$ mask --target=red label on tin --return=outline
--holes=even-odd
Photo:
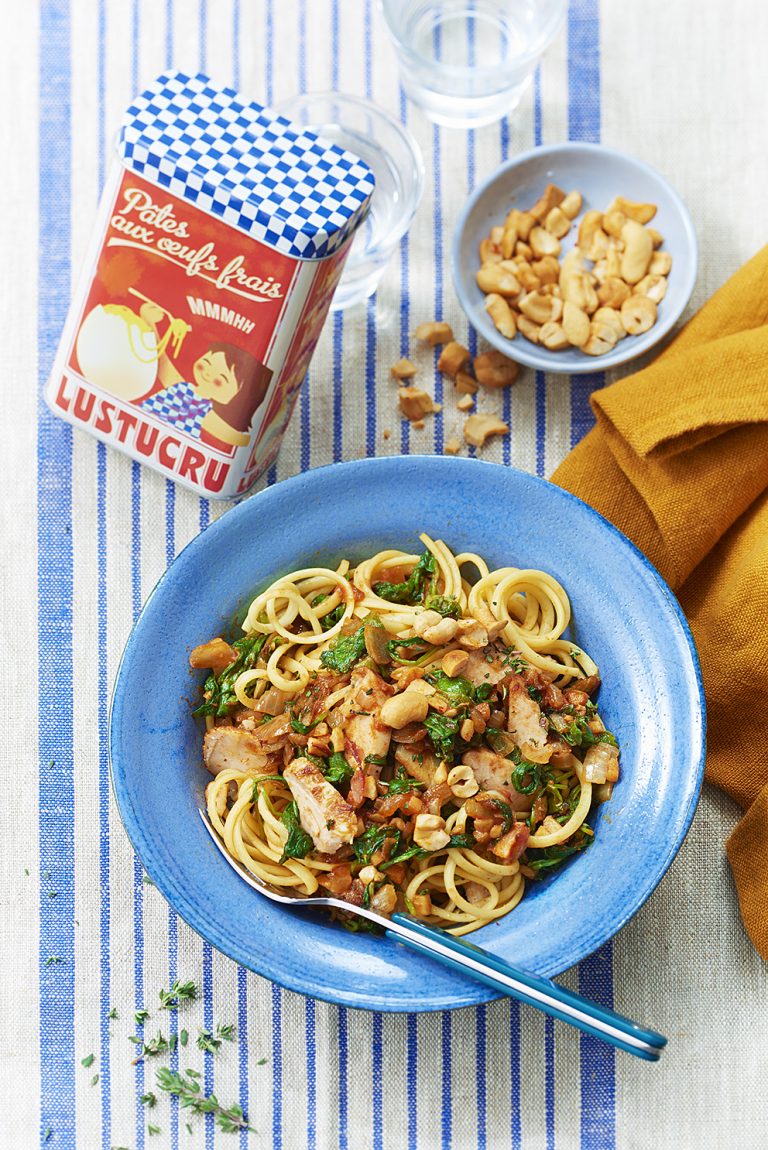
[[[226,456],[251,443],[254,420],[266,399],[273,371],[267,366],[275,335],[290,296],[299,262],[270,248],[128,171],[122,173],[110,212],[94,276],[79,318],[68,367],[100,392],[168,428],[183,439],[192,438]]]

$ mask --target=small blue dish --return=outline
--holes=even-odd
[[[340,1004],[384,1011],[436,1010],[481,1003],[494,997],[488,988],[411,953],[389,939],[348,932],[319,913],[284,910],[258,895],[220,858],[197,813],[208,777],[201,766],[201,728],[190,712],[199,691],[200,674],[189,671],[188,653],[195,644],[230,628],[233,616],[276,574],[305,564],[358,558],[385,547],[415,548],[421,530],[445,539],[455,551],[479,550],[491,565],[541,566],[564,584],[574,606],[573,640],[586,646],[604,675],[599,708],[622,746],[622,776],[611,801],[596,810],[594,845],[555,875],[529,887],[521,904],[503,919],[471,936],[483,948],[541,976],[552,976],[574,965],[612,936],[644,903],[673,860],[693,816],[701,784],[704,754],[704,704],[696,651],[677,602],[654,569],[624,536],[578,499],[549,483],[514,470],[476,460],[439,457],[396,457],[357,461],[311,471],[262,492],[223,515],[181,553],[152,592],[127,643],[115,684],[110,725],[110,758],[115,795],[126,830],[150,877],[176,911],[200,934],[239,963],[292,990]]]
[[[455,291],[470,323],[489,343],[520,364],[551,373],[574,374],[603,371],[641,356],[666,336],[681,315],[693,291],[697,275],[698,251],[695,229],[684,203],[665,179],[646,163],[605,146],[586,143],[568,143],[541,147],[519,155],[496,169],[472,194],[456,224],[452,252],[452,272]],[[512,207],[531,208],[550,181],[567,192],[576,189],[583,195],[583,208],[567,236],[561,241],[563,254],[575,245],[579,221],[586,210],[605,211],[615,196],[657,204],[658,211],[650,224],[664,236],[663,250],[670,252],[673,262],[665,298],[658,306],[658,320],[645,334],[623,338],[609,354],[591,357],[575,347],[553,352],[518,335],[511,341],[498,332],[484,307],[485,297],[474,279],[479,266],[478,246],[494,225],[501,224]]]

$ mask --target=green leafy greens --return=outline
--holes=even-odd
[[[211,674],[204,684],[205,700],[193,713],[197,716],[210,716],[222,717],[228,715],[237,702],[233,684],[241,673],[252,668],[256,663],[268,636],[261,633],[256,633],[234,641],[232,646],[239,653],[235,661],[217,675]]]
[[[431,552],[425,551],[420,557],[407,580],[400,583],[381,582],[374,585],[373,590],[379,597],[391,602],[402,604],[416,605],[423,602],[425,597],[427,588],[433,580],[437,569],[436,561]]]
[[[458,736],[459,728],[459,723],[458,719],[442,715],[435,711],[430,710],[424,721],[425,726],[429,737],[438,756],[447,762],[452,762],[455,757],[455,741]]]
[[[289,858],[303,859],[313,847],[313,842],[310,836],[301,827],[297,803],[293,801],[287,805],[280,816],[281,821],[288,831],[288,835],[280,861],[281,865]]]

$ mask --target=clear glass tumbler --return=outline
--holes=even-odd
[[[376,183],[368,216],[358,230],[331,305],[331,310],[341,310],[373,294],[398,243],[408,229],[421,197],[424,178],[423,160],[417,143],[401,124],[377,105],[361,98],[337,92],[323,92],[300,95],[276,105],[277,112],[302,126],[311,128],[325,139],[349,150],[362,159],[373,172]]]
[[[380,8],[395,45],[404,90],[432,121],[451,127],[475,128],[493,122],[513,111],[530,82],[537,63],[561,27],[568,0],[379,0]]]

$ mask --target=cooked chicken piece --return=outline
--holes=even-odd
[[[367,774],[372,774],[378,779],[382,763],[366,763],[366,758],[372,756],[378,759],[386,759],[391,739],[391,728],[382,724],[379,717],[383,703],[392,695],[393,691],[373,669],[357,667],[352,673],[350,684],[350,697],[346,707],[346,716],[343,728],[345,739],[344,754],[351,766],[364,768]]]
[[[508,685],[508,715],[507,728],[526,759],[536,763],[547,763],[551,757],[553,750],[553,744],[547,744],[547,727],[539,705],[529,694],[521,677],[515,677]]]
[[[269,758],[264,752],[262,743],[248,730],[240,727],[226,726],[212,727],[206,732],[203,742],[203,758],[205,767],[213,776],[228,768],[235,768],[253,776],[271,773]]]
[[[421,742],[414,744],[397,744],[394,755],[397,765],[402,766],[410,776],[428,786],[432,785],[438,765],[437,757],[425,748]]]
[[[487,684],[495,685],[510,674],[508,669],[501,666],[498,653],[492,646],[481,650],[472,650],[469,655],[469,661],[461,672],[461,676],[476,686]]]
[[[521,794],[515,790],[511,780],[515,765],[510,760],[484,748],[466,751],[461,762],[471,768],[482,790],[493,790],[502,789],[510,791],[509,805],[516,811],[529,811],[531,807],[531,796]]]
[[[355,812],[339,793],[325,778],[319,768],[306,758],[297,757],[284,769],[283,776],[290,788],[298,807],[300,821],[303,828],[312,838],[316,850],[332,855],[345,843],[352,843],[357,829],[357,817]]]

